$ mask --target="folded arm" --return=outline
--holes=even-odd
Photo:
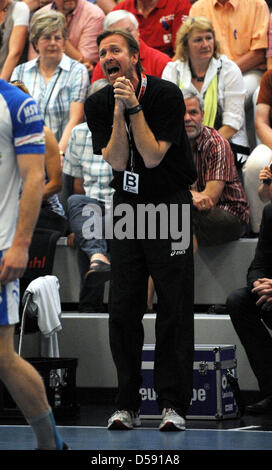
[[[265,61],[265,49],[255,49],[257,50],[253,50],[249,51],[238,59],[236,63],[240,68],[243,74],[249,70],[256,69],[260,65],[264,63]]]

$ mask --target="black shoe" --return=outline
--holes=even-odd
[[[246,412],[250,414],[260,415],[263,414],[272,414],[272,395],[269,395],[269,396],[262,400],[254,404],[250,405],[249,404],[246,408]]]
[[[215,304],[210,306],[207,312],[209,314],[227,314],[227,308],[225,304]]]
[[[111,276],[111,265],[100,260],[93,260],[90,265],[90,269],[86,274],[85,276],[85,280],[90,279],[92,280],[92,284],[94,287],[103,284],[109,280],[110,280]]]

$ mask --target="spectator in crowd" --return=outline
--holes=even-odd
[[[260,172],[259,177],[261,184],[258,189],[258,193],[261,200],[265,203],[266,203],[272,200],[272,168],[270,168],[271,162],[270,165],[265,166]],[[271,153],[271,157],[270,162],[272,161],[272,151]]]
[[[14,345],[14,325],[19,322],[19,282],[28,264],[28,251],[39,211],[43,192],[44,180],[44,144],[43,123],[36,104],[34,100],[20,90],[0,78],[0,143],[1,153],[0,176],[0,288],[1,292],[0,315],[0,375],[1,379],[32,429],[35,435],[38,450],[62,450],[67,449],[67,445],[62,440],[57,429],[52,412],[47,399],[44,383],[34,367],[15,352]],[[23,182],[20,205],[18,200],[21,178]],[[0,0],[0,9],[4,1]]]
[[[142,319],[146,309],[148,275],[152,275],[158,294],[154,375],[154,385],[162,418],[159,431],[181,431],[185,429],[185,417],[192,395],[193,345],[193,258],[191,232],[188,225],[188,244],[182,255],[172,256],[173,244],[171,229],[166,237],[161,236],[158,228],[156,238],[148,238],[149,226],[144,234],[138,235],[138,229],[144,229],[136,215],[143,203],[156,207],[162,203],[169,211],[173,204],[179,210],[175,220],[181,223],[183,208],[185,203],[190,224],[191,197],[189,187],[196,177],[195,170],[183,120],[185,108],[181,91],[172,83],[143,73],[139,57],[139,45],[132,35],[123,30],[106,30],[97,38],[102,69],[111,85],[88,97],[85,106],[86,119],[92,134],[94,152],[101,153],[114,170],[112,186],[115,190],[113,199],[114,225],[114,234],[110,244],[112,278],[109,314],[110,344],[118,376],[117,410],[108,421],[108,429],[130,429],[141,424],[138,413],[141,400],[139,389],[141,382],[141,361],[143,341],[143,330]],[[124,206],[129,208],[135,230],[128,236],[118,233],[119,219],[118,212]],[[179,288],[186,284],[186,294]],[[112,64],[118,65],[113,71]],[[131,125],[126,126],[127,119]]]
[[[213,25],[218,40],[224,54],[239,66],[244,76],[248,93],[252,97],[253,93],[259,84],[265,65],[265,50],[268,45],[268,38],[269,10],[265,0],[198,0],[190,9],[190,17],[203,16],[209,18]],[[258,70],[261,66],[263,70]]]
[[[270,172],[268,165],[272,157],[271,149],[271,141],[266,145],[263,144],[263,139],[267,140],[263,134],[263,128],[266,127],[266,135],[269,131],[270,123],[270,118],[265,117],[263,113],[265,106],[260,102],[258,109],[258,115],[256,121],[257,109],[257,103],[260,90],[260,85],[253,94],[253,101],[254,115],[256,134],[256,147],[253,151],[244,169],[244,182],[247,195],[251,208],[250,218],[251,222],[252,235],[258,235],[261,221],[262,213],[264,206],[268,201],[267,196],[269,196],[269,183],[262,184],[264,174],[265,172],[268,176]],[[272,15],[271,11],[272,5],[272,0],[266,0],[270,13],[270,17],[268,35],[268,47],[266,51],[266,58],[267,70],[272,70]],[[269,88],[264,82],[265,94],[269,94]],[[263,100],[263,94],[262,92],[259,99]],[[262,138],[258,137],[262,134]],[[260,183],[258,180],[258,173],[259,177]]]
[[[74,194],[70,196],[67,202],[67,212],[71,230],[74,235],[74,241],[78,251],[78,260],[81,277],[81,287],[79,307],[79,311],[92,312],[100,312],[104,310],[103,304],[104,282],[110,279],[110,265],[108,257],[109,248],[107,242],[104,238],[98,238],[95,232],[96,226],[90,227],[90,220],[92,211],[91,207],[97,207],[98,211],[94,211],[93,220],[104,228],[106,212],[111,202],[113,190],[109,185],[112,179],[112,170],[109,164],[104,160],[102,155],[93,153],[92,135],[86,122],[73,128],[64,161],[63,172],[74,178]],[[109,83],[106,79],[99,79],[91,87],[91,95]],[[93,232],[92,236],[84,232],[84,227],[88,221],[88,229]]]
[[[265,0],[199,0],[191,6],[190,13],[190,17],[203,16],[209,18],[212,23],[215,30],[216,36],[222,49],[222,53],[235,62],[240,68],[244,78],[246,91],[246,126],[251,149],[255,148],[256,142],[254,128],[254,110],[252,101],[253,95],[260,83],[261,78],[266,67],[265,51],[267,50],[268,42],[269,10]]]
[[[180,26],[183,20],[183,17],[188,15],[191,6],[189,0],[123,0],[116,5],[112,10],[122,9],[130,11],[137,19],[139,24],[140,38],[149,46],[159,50],[165,53],[171,57],[173,57],[175,49],[176,33]]]
[[[0,11],[0,77],[8,82],[14,69],[22,56],[27,40],[30,13],[28,7],[24,2],[11,0],[7,0],[2,3]]]
[[[244,101],[246,92],[241,71],[238,66],[224,55],[220,55],[220,46],[217,41],[212,23],[206,17],[196,17],[187,19],[180,28],[177,34],[175,60],[168,63],[163,72],[162,77],[175,83],[183,90],[190,90],[199,94],[204,100],[204,113],[203,124],[218,130],[219,134],[229,140],[236,158],[237,167],[242,165],[249,153],[248,142],[244,120]]]
[[[93,4],[86,0],[72,0],[68,2],[65,0],[55,0],[54,2],[47,5],[37,11],[44,11],[55,10],[61,12],[65,16],[67,29],[67,37],[65,43],[64,51],[67,56],[84,64],[88,69],[90,74],[92,73],[93,67],[98,61],[98,51],[96,43],[96,36],[102,31],[104,18],[104,12],[98,6]],[[36,57],[35,50],[30,47],[28,59],[30,60]]]
[[[31,13],[31,14],[38,10],[39,9],[43,6],[52,2],[49,0],[22,0],[23,2],[27,4]]]
[[[105,14],[109,13],[116,4],[118,0],[86,0],[93,4],[97,4],[104,12]],[[24,0],[28,5],[30,9],[31,12],[34,11],[51,2],[50,0]]]
[[[58,194],[62,188],[62,171],[58,143],[52,131],[46,126],[44,126],[46,150],[45,155],[45,186],[43,196],[42,205],[36,227],[59,231],[62,236],[67,235],[68,222],[62,205],[59,200]]]
[[[163,71],[167,63],[171,60],[169,56],[158,50],[150,47],[140,38],[139,27],[138,21],[134,15],[128,11],[124,10],[117,10],[111,12],[106,15],[103,29],[122,29],[130,32],[139,44],[140,54],[140,58],[143,68],[146,73],[154,76],[161,77]],[[92,83],[99,78],[103,78],[104,74],[101,68],[100,62],[98,62],[94,70],[92,77]]]
[[[202,124],[204,112],[203,102],[199,95],[191,92],[184,92],[184,97],[186,108],[185,119],[185,126],[193,154],[198,176],[196,181],[191,187],[191,192],[193,199],[193,213],[192,218],[195,253],[198,245],[211,246],[228,242],[238,239],[245,234],[249,220],[249,207],[238,175],[230,145],[227,140],[214,129]]]
[[[50,128],[58,141],[60,152],[65,152],[72,128],[84,120],[84,102],[87,95],[89,83],[88,71],[84,65],[72,59],[63,53],[67,33],[65,17],[62,13],[52,10],[41,12],[36,12],[33,16],[30,28],[30,40],[40,56],[16,67],[10,80],[18,80],[23,82],[33,97],[37,102],[46,126]]]
[[[234,160],[233,152],[227,140],[213,128],[203,125],[204,113],[204,102],[197,91],[183,90],[186,109],[184,120],[187,133],[193,154],[198,176],[191,188],[191,192],[193,199],[193,210],[192,217],[194,252],[195,254],[199,246],[213,246],[229,242],[238,239],[246,233],[249,220],[249,208]],[[149,280],[147,305],[149,311],[153,311],[154,287],[152,279]]]
[[[230,293],[226,300],[227,311],[248,357],[250,365],[257,379],[260,391],[260,395],[261,400],[248,406],[246,410],[251,414],[272,414],[272,340],[271,336],[272,322],[271,310],[272,308],[272,259],[271,255],[272,239],[272,205],[271,202],[264,207],[259,236],[254,258],[249,267],[247,277],[247,285]]]
[[[44,126],[45,144],[45,184],[41,207],[38,219],[36,225],[37,228],[44,228],[59,231],[61,235],[65,235],[67,231],[67,220],[62,206],[58,198],[58,194],[62,186],[62,173],[58,143],[52,131],[46,126]],[[11,83],[19,88],[26,93],[30,94],[23,82],[17,81],[12,81]]]
[[[95,3],[103,10],[105,14],[108,14],[115,6],[117,2],[117,0],[88,0],[91,1],[93,3]]]
[[[262,184],[263,176],[263,170],[270,172],[268,167],[272,158],[272,135],[271,122],[272,100],[272,70],[267,70],[262,77],[257,103],[255,124],[256,132],[260,142],[249,156],[243,169],[243,177],[245,189],[251,210],[250,216],[251,230],[256,236],[259,232],[262,214],[264,206],[267,202],[267,198],[268,186]]]
[[[62,235],[66,235],[67,229],[67,220],[62,206],[58,198],[58,194],[62,186],[62,173],[60,161],[59,147],[55,137],[51,130],[46,126],[44,126],[45,144],[45,184],[41,207],[38,219],[36,225],[37,228],[44,228],[59,231]],[[23,82],[17,81],[13,81],[12,84],[20,89],[27,94],[30,94]]]
[[[269,26],[268,31],[268,46],[266,50],[266,66],[267,70],[271,69],[272,67],[272,12],[271,14],[272,1],[270,0],[265,0],[268,6],[270,14]],[[255,123],[256,115],[256,110],[257,100],[260,88],[260,86],[258,86],[255,91],[252,98],[254,115],[254,121]],[[259,145],[261,142],[256,133],[255,132],[256,145]]]

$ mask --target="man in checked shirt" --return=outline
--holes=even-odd
[[[193,227],[194,251],[196,252],[198,245],[211,246],[228,242],[238,239],[245,234],[249,220],[249,208],[244,191],[235,166],[233,153],[227,140],[221,136],[215,129],[202,125],[204,111],[202,99],[194,93],[183,91],[186,108],[185,118],[185,126],[193,154],[198,176],[196,181],[191,187],[191,193],[193,197]]]

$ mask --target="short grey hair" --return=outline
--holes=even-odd
[[[128,19],[134,24],[137,29],[139,28],[139,24],[137,19],[134,14],[128,11],[124,10],[116,10],[108,13],[105,17],[103,26],[103,30],[105,30],[109,28],[114,24],[124,19]]]
[[[191,90],[187,90],[186,89],[182,90],[184,100],[196,98],[194,99],[197,99],[199,103],[199,105],[201,112],[204,112],[204,101],[201,96],[197,93]]]
[[[31,20],[30,27],[29,39],[33,46],[36,52],[37,52],[36,46],[39,39],[42,35],[46,34],[50,34],[54,33],[59,30],[61,31],[65,41],[67,37],[67,33],[66,22],[65,16],[60,12],[53,10],[47,10],[49,11],[35,12]]]

